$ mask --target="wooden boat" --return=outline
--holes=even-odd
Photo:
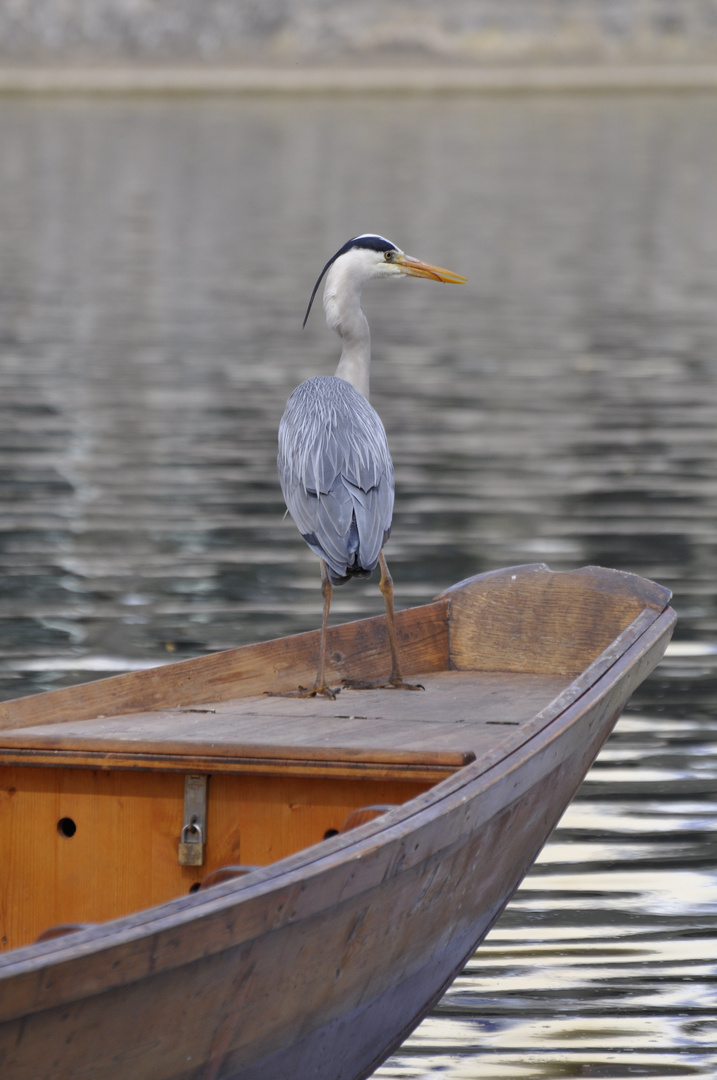
[[[663,655],[675,618],[666,588],[627,574],[596,568],[560,573],[530,564],[464,581],[425,606],[401,612],[397,619],[404,669],[425,684],[425,693],[344,690],[335,702],[263,696],[314,679],[319,634],[305,634],[0,704],[0,906],[3,953],[0,957],[0,1075],[6,1080],[220,1080],[358,1080],[379,1065],[438,1000],[501,912],[562,814],[630,696]],[[377,617],[331,629],[332,679],[380,676],[387,662],[385,620]]]

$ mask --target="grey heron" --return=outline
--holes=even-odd
[[[448,283],[465,283],[465,277],[410,257],[383,236],[366,234],[349,239],[328,261],[315,284],[304,320],[304,327],[320,284],[326,274],[323,302],[327,325],[342,337],[342,353],[335,375],[311,378],[297,387],[289,398],[279,429],[278,469],[282,491],[289,512],[310,549],[319,557],[324,605],[318,670],[314,686],[290,692],[287,696],[336,696],[325,680],[327,631],[332,588],[356,577],[367,577],[380,564],[380,589],[384,599],[391,655],[391,672],[386,680],[346,683],[353,688],[388,687],[412,690],[420,687],[404,681],[399,660],[394,619],[393,584],[382,549],[390,534],[394,499],[394,474],[384,426],[369,402],[370,330],[361,306],[362,287],[371,280],[415,276]]]

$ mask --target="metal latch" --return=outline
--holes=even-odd
[[[207,775],[185,775],[184,822],[178,847],[178,864],[186,866],[201,866],[204,862],[204,853],[206,837]]]

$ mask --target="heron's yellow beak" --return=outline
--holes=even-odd
[[[465,283],[467,279],[446,269],[416,259],[406,255],[400,254],[395,257],[394,262],[401,272],[409,275],[427,278],[446,283]]]

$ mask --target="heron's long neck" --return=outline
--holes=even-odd
[[[367,399],[369,398],[369,378],[371,353],[369,324],[360,306],[360,290],[356,289],[347,290],[337,287],[340,283],[330,277],[327,283],[324,299],[324,308],[328,325],[339,333],[342,340],[342,353],[336,372],[337,376],[349,382]]]

